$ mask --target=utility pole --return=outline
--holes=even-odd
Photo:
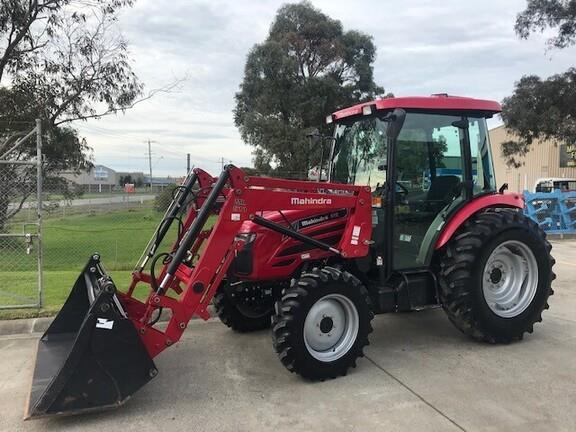
[[[224,169],[225,163],[225,159],[226,158],[222,157],[220,158],[221,168],[222,172]],[[232,162],[232,160],[228,159],[228,164],[231,164]]]
[[[149,138],[148,141],[148,153],[149,163],[150,187],[150,191],[152,191],[152,161],[151,142]]]
[[[149,176],[150,176],[149,180],[150,192],[152,192],[152,183],[153,185],[152,176],[152,157],[151,144],[156,142],[149,139],[147,141],[148,149],[148,153],[147,151],[148,156],[149,166]]]
[[[191,164],[190,153],[187,153],[187,174],[189,174],[191,169]]]

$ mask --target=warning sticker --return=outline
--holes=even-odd
[[[356,226],[353,227],[351,240],[351,244],[354,245],[358,245],[359,238],[361,230],[361,227],[356,225]]]

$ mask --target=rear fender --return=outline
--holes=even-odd
[[[515,208],[524,209],[524,200],[522,195],[517,193],[509,193],[507,194],[495,194],[485,195],[472,200],[466,204],[453,215],[444,226],[441,233],[436,241],[434,249],[437,250],[443,247],[452,237],[457,230],[462,225],[474,214],[486,208]]]

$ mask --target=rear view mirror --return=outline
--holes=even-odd
[[[323,137],[320,132],[317,128],[316,128],[306,135],[306,137],[310,139],[310,141],[312,144],[316,144],[320,142],[321,141]]]
[[[384,120],[389,122],[389,125],[387,129],[387,135],[390,140],[395,140],[398,136],[403,126],[406,115],[406,111],[400,108],[396,108],[394,111],[384,118]]]

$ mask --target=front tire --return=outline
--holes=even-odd
[[[371,309],[368,293],[359,280],[349,273],[335,268],[326,266],[306,273],[292,283],[276,306],[276,314],[273,320],[273,339],[274,347],[283,365],[290,371],[312,380],[323,380],[346,374],[350,367],[355,367],[357,358],[363,355],[363,348],[369,344],[368,335],[372,331],[371,322],[374,315]]]
[[[555,277],[552,268],[554,261],[550,254],[551,246],[542,230],[531,220],[518,211],[506,209],[490,209],[471,217],[448,244],[440,261],[439,285],[441,301],[450,321],[465,334],[477,340],[492,343],[507,343],[522,339],[524,332],[532,333],[534,324],[542,320],[541,313],[549,307],[547,301],[552,292],[551,284]]]
[[[221,321],[228,327],[238,332],[250,332],[262,330],[270,328],[273,308],[265,304],[256,306],[241,304],[232,296],[233,291],[229,289],[226,283],[223,283],[214,297],[213,302],[216,313]]]

